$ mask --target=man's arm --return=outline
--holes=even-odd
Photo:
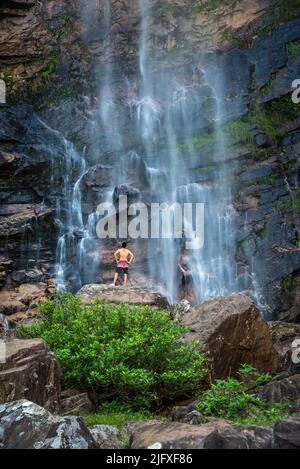
[[[114,254],[115,261],[118,262],[119,258],[118,260],[119,252],[121,250],[118,249]]]
[[[130,255],[129,264],[131,264],[135,257],[133,253],[130,251],[129,252],[129,257]]]

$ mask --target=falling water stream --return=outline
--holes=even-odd
[[[113,202],[116,187],[128,184],[133,172],[139,181],[141,196],[151,202],[172,203],[197,202],[205,204],[205,236],[203,248],[186,252],[182,240],[164,239],[157,241],[149,240],[146,259],[149,278],[155,287],[167,293],[170,303],[179,299],[178,264],[185,257],[193,278],[196,303],[211,297],[227,294],[240,289],[235,258],[234,217],[231,190],[231,173],[226,163],[227,145],[222,130],[224,120],[222,75],[216,62],[206,67],[199,62],[189,69],[194,72],[187,78],[182,67],[169,67],[153,70],[149,43],[152,13],[151,2],[147,0],[139,0],[141,20],[140,27],[139,54],[136,73],[125,77],[122,84],[127,93],[121,104],[115,84],[115,69],[119,65],[111,38],[112,15],[109,0],[102,0],[101,5],[105,35],[105,60],[99,80],[99,106],[96,123],[93,122],[94,135],[103,135],[104,153],[113,155],[110,162],[113,168],[110,186],[98,201]],[[61,233],[58,241],[56,275],[60,288],[65,288],[69,281],[76,289],[84,283],[95,281],[97,272],[102,268],[95,229],[98,218],[94,209],[85,221],[82,210],[82,203],[85,197],[82,181],[88,169],[85,156],[79,156],[72,146],[66,144],[64,188],[64,207],[57,207],[57,217],[61,220]],[[201,134],[197,121],[206,120],[219,138],[213,148],[212,163],[214,168],[211,179],[202,182],[196,178],[196,170],[190,167],[190,162],[196,159],[200,170],[204,164],[198,154],[194,136]],[[134,137],[129,146],[124,144],[123,130],[126,126]],[[204,103],[210,103],[209,117],[203,115]],[[76,173],[75,183],[70,184],[72,171]],[[97,164],[103,164],[100,150]],[[68,212],[68,216],[62,216],[62,212]]]

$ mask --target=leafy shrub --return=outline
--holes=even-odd
[[[238,371],[239,379],[233,378],[229,378],[225,380],[217,380],[208,390],[204,391],[200,397],[200,401],[196,407],[198,411],[207,416],[213,416],[222,418],[241,423],[272,423],[278,421],[283,415],[283,411],[287,404],[269,404],[257,395],[257,391],[260,385],[264,384],[271,381],[272,377],[267,374],[258,373],[251,365],[246,364]]]
[[[102,401],[116,399],[143,407],[166,400],[193,395],[207,372],[204,357],[200,351],[199,342],[183,345],[181,338],[187,328],[172,320],[169,312],[155,311],[149,307],[113,305],[98,301],[90,305],[82,305],[77,297],[69,294],[41,304],[40,311],[45,317],[43,321],[29,328],[23,327],[20,333],[34,337],[40,337],[46,341],[55,353],[62,366],[65,386],[75,387],[92,392]]]

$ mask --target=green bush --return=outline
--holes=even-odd
[[[117,399],[125,403],[146,408],[153,404],[159,405],[162,401],[167,401],[175,398],[192,396],[198,389],[202,379],[207,372],[204,357],[200,351],[200,346],[198,341],[185,346],[182,342],[182,335],[188,329],[172,320],[170,312],[157,311],[147,307],[119,305],[113,305],[98,301],[90,305],[83,305],[76,296],[69,294],[41,304],[40,311],[45,317],[43,321],[29,328],[23,327],[20,333],[34,337],[40,337],[46,341],[55,353],[62,366],[65,386],[74,387],[94,393],[100,402]]]
[[[206,416],[212,416],[226,419],[234,422],[243,423],[272,423],[281,419],[284,415],[283,411],[287,406],[287,404],[269,404],[258,396],[257,393],[259,386],[268,382],[272,379],[271,375],[258,373],[251,365],[243,365],[238,374],[239,379],[233,378],[229,378],[225,380],[217,380],[211,387],[200,395],[200,400],[196,407],[199,412]]]

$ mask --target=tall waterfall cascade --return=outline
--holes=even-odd
[[[98,83],[97,109],[90,125],[90,136],[94,149],[99,144],[92,157],[86,157],[84,150],[80,156],[72,146],[66,147],[65,176],[65,207],[57,207],[57,218],[62,219],[57,249],[56,275],[60,288],[78,288],[85,283],[110,280],[101,276],[104,261],[101,246],[106,245],[112,256],[117,245],[116,241],[99,240],[96,235],[96,226],[99,218],[96,212],[97,204],[104,202],[117,202],[119,195],[123,193],[146,203],[204,203],[204,246],[200,249],[187,251],[182,239],[130,240],[130,248],[138,253],[136,266],[131,271],[140,268],[142,273],[136,273],[136,278],[166,293],[171,303],[180,299],[180,274],[178,264],[184,262],[190,270],[194,287],[194,302],[199,303],[208,298],[227,294],[247,288],[249,281],[239,275],[239,267],[235,259],[236,244],[234,235],[235,213],[232,194],[232,176],[230,166],[226,164],[228,157],[226,137],[222,129],[227,119],[224,101],[224,84],[221,70],[216,57],[208,64],[201,61],[201,52],[196,62],[182,66],[169,64],[158,68],[153,65],[151,43],[151,20],[154,13],[150,0],[139,0],[140,25],[138,59],[135,65],[135,73],[123,71],[120,75],[120,60],[115,52],[111,32],[112,14],[110,0],[101,0],[98,9],[105,38],[105,57],[102,57]],[[86,210],[85,177],[93,170],[96,176],[103,173],[107,174],[106,182],[93,200],[93,207]],[[206,128],[219,137],[211,146],[211,154],[199,153],[199,141]],[[87,21],[93,21],[93,14],[86,14]],[[60,215],[63,209],[69,216]]]

